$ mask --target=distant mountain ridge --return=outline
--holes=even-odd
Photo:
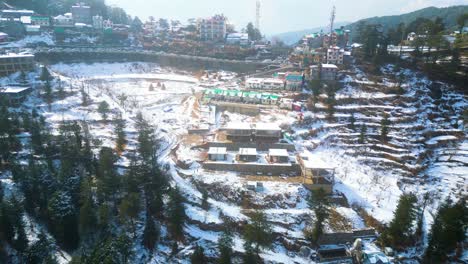
[[[293,45],[295,44],[305,35],[317,32],[319,32],[322,30],[325,32],[329,31],[329,26],[321,26],[323,27],[318,27],[310,29],[307,29],[296,31],[287,32],[274,35],[269,38],[278,38],[282,40],[285,44],[289,45]],[[335,24],[335,28],[348,25],[351,22],[339,22]]]
[[[359,20],[353,23],[347,22],[336,23],[335,28],[343,26],[352,31],[352,36],[355,36],[357,31],[357,27],[360,22],[364,22],[370,24],[382,24],[385,31],[391,28],[397,27],[399,23],[403,23],[408,24],[421,17],[423,18],[434,19],[438,16],[441,17],[447,28],[452,29],[456,29],[456,20],[461,14],[468,13],[468,5],[456,5],[458,6],[443,7],[445,8],[429,7],[425,8],[405,14],[367,18]],[[316,32],[318,32],[323,29],[326,33],[328,27],[318,27],[316,28],[283,33],[274,35],[270,38],[278,38],[288,45],[292,45],[298,42],[304,35]]]
[[[429,7],[408,13],[399,15],[377,17],[373,17],[360,20],[351,24],[347,25],[346,28],[351,30],[354,37],[357,32],[357,27],[360,22],[364,22],[367,24],[381,24],[385,32],[391,28],[396,28],[400,23],[404,23],[407,25],[412,22],[419,18],[425,18],[433,20],[437,17],[441,17],[447,29],[456,29],[457,22],[456,21],[459,16],[465,13],[468,13],[468,5],[458,5],[456,6],[447,7],[441,8],[433,7]]]

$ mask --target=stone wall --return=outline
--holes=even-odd
[[[300,175],[300,166],[297,164],[285,165],[277,164],[271,165],[273,164],[253,164],[233,163],[203,162],[203,168],[208,170],[221,171],[231,171],[243,173],[248,173],[257,175],[259,172],[263,175],[279,176],[283,174],[294,174],[295,176]]]
[[[270,149],[287,149],[288,151],[295,152],[295,146],[291,144],[281,143],[256,142],[235,142],[231,143],[217,142],[210,142],[208,147],[226,147],[228,151],[237,151],[241,148],[256,148],[258,152],[259,151],[267,151]]]

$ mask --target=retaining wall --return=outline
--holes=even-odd
[[[291,144],[282,143],[278,143],[256,142],[235,142],[231,143],[215,142],[210,142],[208,147],[226,147],[228,151],[237,151],[241,148],[256,148],[258,152],[259,151],[267,151],[270,149],[285,149],[289,151],[294,152],[295,150],[295,146]]]
[[[281,164],[255,164],[229,163],[203,162],[203,168],[208,170],[221,171],[233,171],[243,173],[257,174],[260,173],[264,175],[270,175],[279,176],[282,174],[295,174],[299,175],[301,170],[299,165],[297,164],[279,165]]]

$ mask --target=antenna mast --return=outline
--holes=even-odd
[[[260,19],[261,15],[260,14],[261,8],[261,4],[260,0],[257,0],[256,3],[256,17],[255,26],[259,31],[260,29]]]
[[[337,7],[333,6],[330,19],[330,35],[332,35],[333,31],[335,18],[336,14],[336,8]]]

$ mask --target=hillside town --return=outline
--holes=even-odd
[[[164,18],[130,16],[121,8],[107,5],[102,1],[55,1],[61,4],[53,7],[0,0],[0,263],[353,263],[366,264],[389,263],[468,263],[468,184],[468,100],[466,86],[468,67],[468,6],[458,6],[456,10],[467,10],[451,24],[441,17],[419,17],[391,26],[361,20],[351,25],[334,27],[341,11],[333,6],[323,29],[303,35],[294,45],[287,45],[281,38],[262,35],[261,27],[262,1],[252,3],[256,15],[248,25],[237,25],[221,13],[182,21]]]

